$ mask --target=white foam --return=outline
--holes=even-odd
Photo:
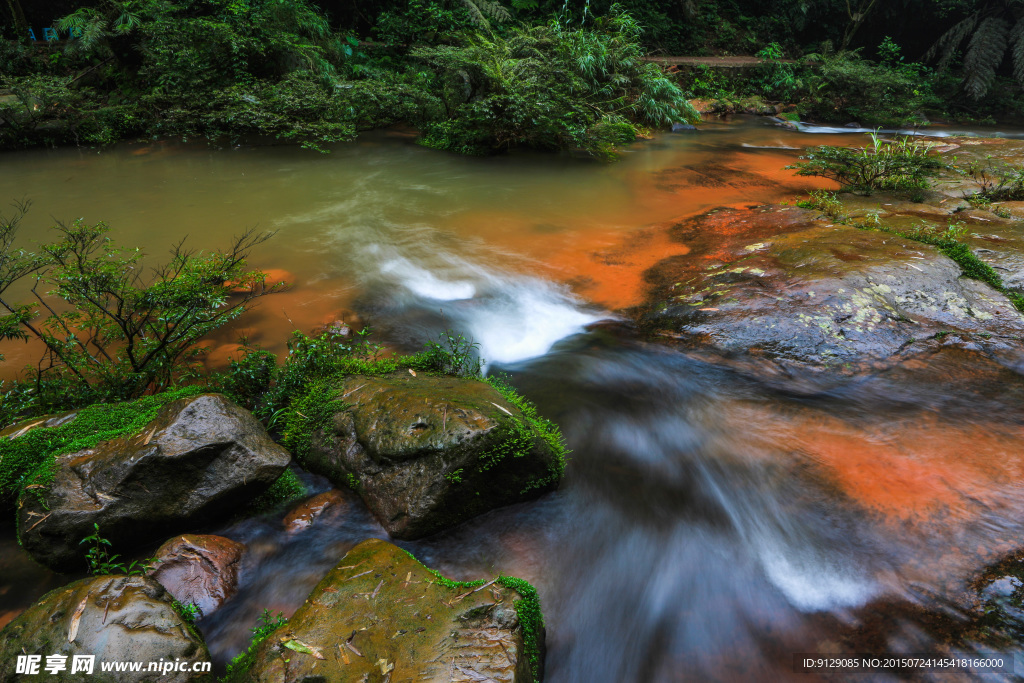
[[[405,257],[396,257],[383,262],[380,267],[380,272],[385,275],[393,276],[400,285],[419,296],[439,301],[452,301],[470,299],[476,294],[476,288],[471,281],[463,280],[445,280],[438,277],[428,270],[415,264]]]
[[[879,589],[874,580],[860,575],[852,568],[840,566],[813,553],[792,548],[781,548],[774,544],[762,544],[758,552],[763,567],[768,578],[786,597],[793,606],[801,611],[808,612],[858,606],[866,603]]]

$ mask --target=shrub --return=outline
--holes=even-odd
[[[226,251],[201,254],[187,249],[180,242],[171,249],[171,261],[145,274],[141,251],[116,247],[107,234],[109,227],[103,223],[91,225],[81,220],[54,227],[59,240],[42,246],[40,255],[13,249],[14,238],[28,207],[22,203],[12,216],[0,216],[0,304],[9,314],[0,318],[0,337],[27,339],[30,335],[43,343],[46,352],[38,367],[29,369],[42,407],[60,406],[68,389],[86,399],[77,404],[139,397],[148,389],[161,389],[183,374],[202,351],[197,342],[246,311],[257,298],[283,290],[284,283],[267,284],[263,272],[246,270],[245,258],[251,250],[271,236],[246,230]],[[17,303],[4,297],[11,286],[30,275],[35,275],[34,303]],[[54,308],[53,297],[63,301],[67,310]],[[49,399],[45,395],[48,387],[57,390]],[[39,291],[39,285],[50,286],[50,291]],[[36,317],[40,310],[46,311],[41,320]]]
[[[812,119],[843,122],[854,120],[869,126],[895,126],[922,123],[921,110],[939,106],[942,102],[932,93],[929,70],[917,64],[880,65],[861,58],[855,52],[832,55],[808,55],[803,59],[819,63],[807,71],[805,93],[800,109]]]
[[[807,148],[806,155],[799,157],[806,161],[785,167],[797,170],[797,175],[824,177],[838,182],[843,188],[866,193],[876,190],[911,190],[926,187],[928,178],[934,176],[946,166],[937,158],[929,155],[931,144],[921,144],[907,137],[888,142],[872,132],[871,137],[872,144],[863,148],[852,148],[825,146]]]
[[[969,177],[980,186],[980,194],[965,198],[978,208],[986,208],[993,201],[1014,201],[1024,199],[1024,167],[1012,165],[987,155],[984,160],[973,161],[962,167],[957,167],[957,171]]]

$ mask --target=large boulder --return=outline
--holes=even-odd
[[[289,453],[270,439],[262,425],[248,412],[219,394],[205,394],[176,400],[163,407],[150,423],[134,434],[101,442],[96,447],[58,456],[52,483],[21,495],[19,514],[19,539],[26,550],[38,561],[61,572],[85,569],[83,538],[92,534],[97,523],[101,534],[117,547],[154,542],[182,530],[209,523],[215,516],[230,512],[268,488],[281,475],[290,461]]]
[[[314,430],[305,464],[337,485],[352,485],[391,536],[402,539],[415,539],[451,527],[491,509],[534,498],[558,485],[563,458],[543,437],[537,423],[484,381],[444,376],[400,374],[383,377],[351,376],[340,378],[329,388],[345,405],[324,428]]]
[[[193,604],[199,608],[202,616],[208,616],[236,592],[237,588],[239,564],[245,549],[243,544],[216,535],[194,535],[188,534],[175,537],[164,543],[157,551],[155,568],[149,572],[149,576],[161,584],[182,604]]]
[[[1006,297],[983,282],[964,277],[959,266],[934,247],[891,234],[817,220],[808,212],[767,207],[753,211],[725,210],[683,221],[672,229],[673,237],[694,247],[688,255],[665,260],[646,274],[653,286],[650,305],[641,312],[640,321],[652,334],[685,346],[712,349],[727,355],[751,354],[761,358],[840,369],[889,362],[949,341],[991,355],[1012,368],[1024,362],[1019,340],[1024,333],[1024,318]]]
[[[285,625],[267,638],[229,680],[268,683],[298,683],[304,681],[389,681],[393,683],[448,683],[453,680],[521,683],[539,681],[543,657],[543,627],[535,592],[524,582],[506,578],[493,582],[464,585],[452,582],[429,570],[402,549],[375,538],[357,545],[325,576]]]
[[[172,598],[158,582],[144,576],[102,576],[77,581],[49,593],[0,631],[0,683],[31,680],[37,676],[17,673],[17,659],[21,655],[41,656],[38,672],[47,681],[87,681],[117,683],[136,683],[154,681],[181,683],[208,679],[210,657],[204,643],[172,606]],[[94,656],[92,672],[88,674],[81,671],[71,674],[76,656]],[[141,662],[141,671],[102,671],[102,664]],[[50,655],[63,655],[64,670],[50,674],[44,670]],[[175,671],[148,671],[149,662],[176,664]]]

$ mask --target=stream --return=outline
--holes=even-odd
[[[621,311],[644,301],[643,271],[669,255],[684,258],[688,247],[665,237],[665,225],[711,208],[788,201],[824,183],[785,170],[808,144],[860,144],[864,134],[846,129],[788,131],[756,117],[638,143],[612,166],[525,152],[495,159],[468,159],[417,147],[401,130],[368,135],[325,156],[285,147],[224,149],[154,143],[102,151],[72,150],[4,154],[0,166],[0,196],[33,200],[23,237],[42,241],[51,219],[108,221],[115,239],[158,257],[185,234],[194,248],[216,248],[250,225],[277,232],[250,261],[295,283],[213,338],[208,365],[222,368],[241,336],[279,353],[289,332],[339,320],[369,322],[379,343],[410,352],[450,328],[477,342],[488,372],[501,372],[562,429],[572,452],[561,488],[537,501],[496,510],[445,533],[400,545],[447,576],[465,580],[508,574],[531,580],[541,595],[547,627],[546,681],[553,683],[819,680],[793,667],[798,653],[859,652],[899,654],[944,651],[945,632],[964,623],[966,585],[983,568],[1017,549],[1024,530],[1024,388],[976,381],[951,356],[928,369],[929,381],[906,382],[900,371],[799,392],[638,339]],[[284,532],[279,514],[204,530],[246,543],[239,594],[199,624],[219,667],[248,645],[251,628],[264,608],[291,614],[330,568],[361,539],[388,537],[354,494],[348,491],[348,513],[295,535]],[[5,531],[0,548],[0,606],[0,617],[13,614],[67,578],[40,575]],[[5,343],[5,376],[34,359],[32,346]],[[311,493],[330,488],[325,479],[309,475]],[[874,673],[870,680],[902,680],[900,676]],[[922,674],[919,680],[952,680],[937,674]]]

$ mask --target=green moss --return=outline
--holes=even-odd
[[[557,483],[564,474],[566,459],[568,452],[563,435],[557,425],[539,415],[535,405],[520,395],[506,382],[502,378],[492,376],[484,380],[520,411],[525,419],[526,424],[517,418],[509,418],[502,427],[508,431],[508,439],[502,442],[501,452],[494,455],[518,457],[527,453],[532,448],[534,435],[538,435],[550,448],[555,456],[547,475],[529,482],[520,493]],[[487,456],[487,469],[498,460],[491,458],[489,452]]]
[[[291,502],[304,497],[308,495],[308,491],[293,470],[286,469],[270,488],[251,501],[248,507],[251,514],[261,514],[275,510]]]
[[[331,422],[334,415],[347,406],[339,397],[336,378],[328,378],[312,382],[305,389],[292,403],[286,417],[282,444],[289,449],[300,464],[306,465],[312,444],[313,433],[321,430],[325,435],[331,433]]]
[[[501,575],[494,582],[515,591],[521,596],[513,604],[523,631],[524,654],[529,658],[534,679],[538,683],[542,680],[540,648],[541,644],[541,634],[544,627],[544,622],[539,595],[534,586],[524,579]],[[436,584],[449,589],[457,591],[483,586],[488,582],[484,579],[472,581],[455,581],[444,576],[436,570],[425,566],[409,551],[404,551],[434,577]]]
[[[203,393],[202,387],[191,386],[123,403],[91,405],[78,411],[74,419],[61,425],[48,428],[36,427],[13,439],[0,439],[0,502],[11,504],[25,491],[31,491],[42,499],[43,493],[52,482],[56,473],[56,458],[61,455],[95,447],[100,442],[136,433],[155,418],[160,409],[173,401]],[[42,420],[37,418],[21,423],[26,427]]]
[[[251,629],[253,634],[252,640],[247,650],[234,657],[227,667],[225,675],[219,679],[219,683],[241,682],[247,680],[247,675],[254,662],[256,650],[264,641],[276,631],[287,624],[287,620],[282,613],[275,613],[265,608],[258,620],[255,628]]]

